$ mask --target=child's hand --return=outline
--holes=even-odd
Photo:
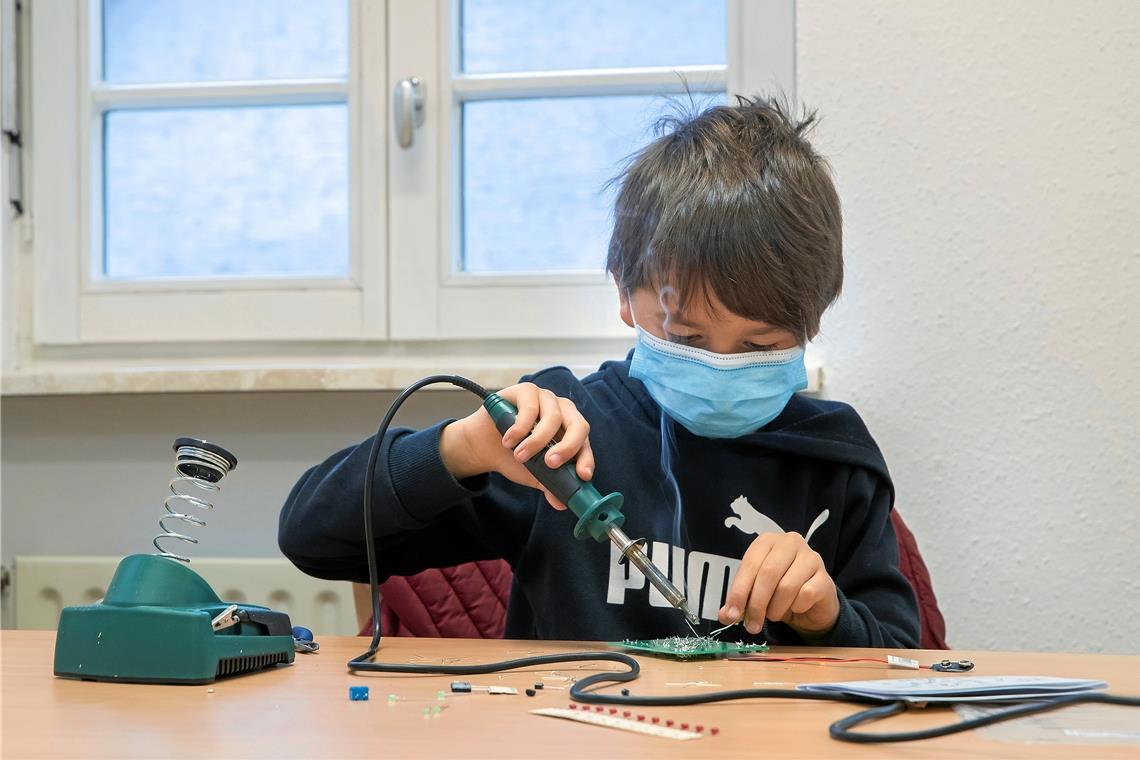
[[[726,624],[743,621],[747,630],[754,634],[759,633],[766,619],[786,623],[806,638],[827,635],[834,627],[839,615],[839,603],[835,585],[825,568],[821,556],[811,549],[803,537],[796,533],[763,533],[753,541],[742,560],[724,606],[719,613],[719,621]]]
[[[472,414],[445,427],[441,435],[440,450],[444,464],[455,477],[462,478],[493,471],[498,472],[514,482],[542,490],[550,504],[559,510],[567,508],[538,482],[522,464],[555,438],[560,439],[546,452],[544,462],[550,467],[555,468],[576,457],[576,473],[584,480],[589,480],[593,475],[594,461],[588,438],[589,424],[571,401],[530,383],[522,383],[498,391],[499,395],[512,403],[518,410],[515,424],[502,436],[483,407]]]

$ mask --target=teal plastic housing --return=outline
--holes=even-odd
[[[609,541],[608,531],[611,526],[619,528],[624,524],[623,504],[625,499],[620,492],[614,492],[603,496],[591,482],[583,481],[577,476],[575,460],[571,460],[556,468],[550,468],[544,463],[545,447],[524,463],[537,480],[566,505],[579,518],[573,530],[574,538],[583,539],[589,537],[599,542]],[[517,410],[510,402],[495,393],[489,393],[482,404],[500,432],[505,433],[515,422]]]
[[[228,607],[199,575],[179,561],[156,555],[129,555],[121,561],[103,599],[99,604],[63,608],[58,626],[54,664],[54,675],[88,680],[145,683],[205,684],[219,677],[294,661],[295,653],[292,635],[264,635],[264,629],[256,623],[242,622],[215,632],[211,621]],[[268,610],[264,607],[242,604],[244,610]]]

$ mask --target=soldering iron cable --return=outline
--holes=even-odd
[[[457,375],[433,375],[417,381],[404,390],[393,402],[381,422],[369,453],[364,488],[364,527],[370,586],[373,630],[369,650],[347,663],[350,670],[398,673],[428,673],[454,675],[478,675],[531,666],[571,662],[596,661],[614,661],[628,666],[628,671],[603,674],[617,681],[633,680],[640,674],[639,662],[627,655],[611,651],[570,653],[527,657],[482,665],[441,665],[380,663],[371,660],[379,650],[381,639],[379,582],[375,548],[372,503],[372,488],[383,440],[396,413],[404,401],[415,392],[429,385],[440,383],[449,383],[485,399],[489,393],[477,383]]]
[[[898,701],[882,704],[882,700],[846,695],[823,694],[787,689],[750,689],[669,696],[642,696],[597,693],[594,687],[635,681],[641,672],[637,659],[623,653],[610,651],[588,651],[532,656],[476,665],[397,663],[374,662],[381,641],[379,588],[372,509],[372,487],[384,438],[397,411],[409,396],[428,385],[447,383],[471,392],[485,400],[489,393],[477,383],[457,375],[431,375],[410,385],[397,396],[382,419],[369,453],[363,491],[364,527],[371,596],[373,633],[369,650],[346,663],[350,671],[444,675],[480,675],[527,667],[552,665],[560,663],[609,661],[626,665],[626,670],[594,673],[579,679],[570,686],[570,698],[580,703],[652,707],[683,706],[749,699],[771,698],[833,701],[877,705],[835,722],[829,728],[830,737],[838,740],[857,743],[902,742],[943,736],[1029,715],[1045,712],[1080,703],[1098,703],[1140,707],[1140,698],[1093,692],[1033,701],[992,714],[920,731],[874,734],[851,731],[853,727],[899,714],[907,709],[909,703]]]

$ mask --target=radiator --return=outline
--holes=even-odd
[[[293,624],[308,627],[318,635],[356,635],[360,628],[355,611],[352,584],[318,579],[305,575],[285,559],[211,558],[194,558],[189,566],[207,581],[223,601],[262,605],[289,614]],[[62,607],[89,604],[100,601],[121,557],[17,556],[12,565],[15,627],[23,629],[56,629]]]

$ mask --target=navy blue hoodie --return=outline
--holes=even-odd
[[[621,491],[625,498],[625,533],[646,539],[650,557],[684,592],[707,633],[713,626],[741,557],[760,532],[798,531],[821,556],[839,591],[840,614],[833,632],[819,643],[841,646],[917,647],[920,632],[914,594],[899,570],[896,537],[888,518],[894,493],[883,457],[857,413],[845,404],[795,395],[777,418],[757,432],[735,439],[702,439],[667,419],[639,381],[630,377],[628,360],[608,363],[580,382],[566,367],[550,368],[525,379],[573,401],[590,424],[596,463],[593,481],[601,492]],[[380,579],[485,559],[506,558],[514,572],[506,637],[578,640],[614,640],[689,634],[684,622],[637,570],[621,562],[611,544],[573,538],[574,515],[551,509],[541,493],[492,473],[458,481],[443,467],[438,440],[445,422],[422,431],[390,430],[383,444],[372,504]],[[368,581],[360,497],[371,439],[335,454],[306,473],[294,487],[280,515],[279,545],[302,571],[325,579]],[[804,640],[786,624],[769,622],[757,637],[739,627],[728,634],[735,640],[803,645]]]

